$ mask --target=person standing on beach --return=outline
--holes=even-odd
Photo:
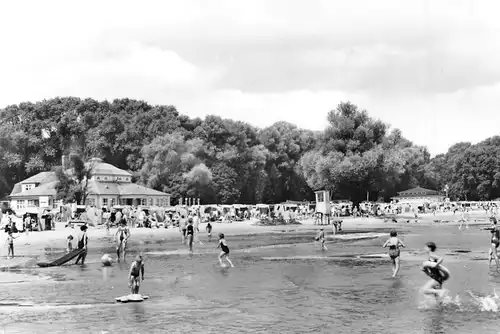
[[[84,225],[80,227],[81,232],[78,238],[78,249],[83,249],[84,251],[78,256],[76,261],[75,264],[77,264],[81,259],[81,263],[83,266],[87,255],[88,249],[87,247],[88,245],[87,227],[88,226]]]
[[[328,250],[325,244],[325,238],[324,229],[322,228],[320,228],[320,230],[315,240],[320,242],[321,246],[321,250],[324,251],[324,250]]]
[[[14,237],[11,230],[9,230],[8,233],[7,239],[6,241],[8,249],[8,257],[6,258],[14,258],[14,239],[18,238],[19,237]]]
[[[433,242],[428,242],[425,248],[429,256],[429,260],[424,262],[422,269],[431,279],[422,287],[422,293],[429,295],[433,295],[437,298],[438,297],[442,297],[444,293],[442,289],[442,285],[444,281],[448,280],[450,276],[448,269],[443,266],[442,263],[444,259],[436,254],[437,245]]]
[[[193,251],[193,247],[194,235],[195,232],[192,219],[190,219],[186,228],[186,235],[188,243],[189,250],[192,254]]]
[[[484,228],[484,230],[489,230],[491,233],[491,246],[489,252],[489,266],[491,266],[492,259],[494,258],[496,262],[497,267],[497,271],[500,266],[500,262],[498,257],[497,250],[500,244],[500,229],[497,225],[497,220],[495,217],[491,217],[490,220],[492,222],[492,226]]]
[[[209,241],[211,241],[212,235],[212,226],[209,220],[206,227],[207,234],[208,232],[208,237]]]
[[[390,238],[384,243],[383,248],[389,247],[389,252],[388,252],[392,262],[392,267],[393,273],[392,277],[396,276],[400,268],[400,247],[405,247],[405,246],[402,241],[398,238],[397,239],[397,234],[396,230],[392,229],[390,233]]]

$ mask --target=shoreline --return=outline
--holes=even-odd
[[[365,218],[339,218],[343,221],[342,226],[344,233],[331,234],[332,225],[314,225],[314,219],[306,219],[297,224],[257,226],[258,219],[254,219],[241,222],[225,223],[212,223],[214,238],[221,232],[228,236],[292,232],[314,232],[323,227],[327,235],[327,240],[340,239],[348,240],[354,238],[356,233],[362,233],[359,239],[370,238],[371,234],[384,234],[380,230],[398,228],[411,229],[415,227],[427,227],[456,226],[460,225],[459,217],[448,214],[430,214],[419,218],[416,224],[414,218],[407,223],[408,218],[404,216],[395,218],[400,222],[396,223],[391,221],[373,217]],[[71,234],[76,239],[80,231],[76,228],[65,228],[63,223],[56,223],[56,230],[15,234],[18,238],[14,241],[16,258],[6,259],[7,249],[5,244],[6,234],[1,232],[0,242],[2,246],[0,252],[0,270],[24,267],[40,258],[45,257],[49,254],[63,252],[66,247],[66,237]],[[180,238],[179,228],[161,228],[157,229],[141,228],[131,228],[131,237],[133,242],[154,241],[168,241]],[[89,227],[88,231],[90,252],[95,248],[109,247],[113,241],[116,228],[111,229],[109,235],[103,225],[96,227]],[[467,225],[472,226],[484,225],[490,223],[483,213],[471,218]],[[199,225],[201,235],[205,234],[206,222]],[[435,222],[435,220],[446,220],[450,222]]]

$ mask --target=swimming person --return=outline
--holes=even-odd
[[[186,234],[188,242],[189,250],[191,252],[193,252],[193,247],[192,249],[194,237],[194,228],[192,219],[190,219],[187,226],[186,230]]]
[[[125,259],[126,247],[128,239],[130,236],[130,231],[126,224],[126,220],[122,220],[121,222],[121,226],[119,226],[116,233],[115,234],[116,245],[117,261],[120,261],[120,256],[121,254],[124,261]]]
[[[397,239],[397,234],[396,230],[392,229],[390,233],[390,238],[385,242],[383,246],[384,248],[389,247],[389,251],[388,253],[392,261],[392,267],[393,273],[392,277],[396,276],[400,268],[400,247],[405,247],[404,243],[398,238]]]
[[[219,236],[219,241],[217,246],[216,249],[220,247],[221,248],[221,252],[219,255],[219,260],[221,267],[224,267],[223,260],[224,257],[228,263],[229,263],[231,267],[234,267],[228,256],[229,254],[229,249],[227,245],[227,243],[224,238],[224,234],[222,232]]]
[[[138,255],[137,256],[135,260],[131,265],[129,273],[129,288],[131,288],[131,293],[134,294],[138,294],[140,286],[141,278],[140,276],[142,276],[142,280],[144,280],[144,265],[142,256]]]
[[[426,245],[426,250],[429,256],[429,260],[424,262],[422,270],[431,278],[422,288],[422,292],[425,294],[433,295],[437,297],[442,297],[444,293],[442,286],[443,282],[449,279],[450,275],[448,269],[441,265],[444,259],[436,254],[436,244],[433,242],[428,242]]]
[[[84,261],[85,261],[88,249],[87,247],[88,245],[88,237],[86,232],[87,230],[87,226],[83,224],[80,228],[81,232],[78,238],[78,249],[83,249],[84,251],[78,256],[76,261],[75,264],[77,264],[81,259],[81,264],[84,265]]]
[[[72,243],[73,237],[74,236],[70,235],[67,238],[67,249],[66,249],[68,253],[72,252],[73,251],[73,247]]]
[[[327,247],[325,245],[325,238],[324,229],[322,228],[320,228],[320,230],[318,234],[315,239],[315,240],[320,242],[322,251],[327,250]]]
[[[500,244],[500,229],[497,225],[497,220],[495,217],[491,217],[490,220],[492,222],[492,226],[484,228],[484,230],[489,230],[491,233],[491,246],[489,252],[489,266],[491,266],[492,259],[494,258],[496,262],[497,268],[497,270],[500,266],[500,262],[498,257],[497,250]]]

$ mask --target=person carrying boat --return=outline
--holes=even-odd
[[[119,226],[115,235],[117,260],[120,261],[120,256],[121,254],[124,261],[125,259],[126,251],[126,247],[128,239],[130,236],[130,232],[129,228],[128,228],[125,220],[122,220],[120,226]]]

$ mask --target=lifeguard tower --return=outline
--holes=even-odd
[[[320,225],[328,224],[330,223],[331,209],[330,200],[330,196],[329,191],[323,190],[321,191],[317,191],[315,192],[316,198],[316,213],[321,213],[321,220]]]

